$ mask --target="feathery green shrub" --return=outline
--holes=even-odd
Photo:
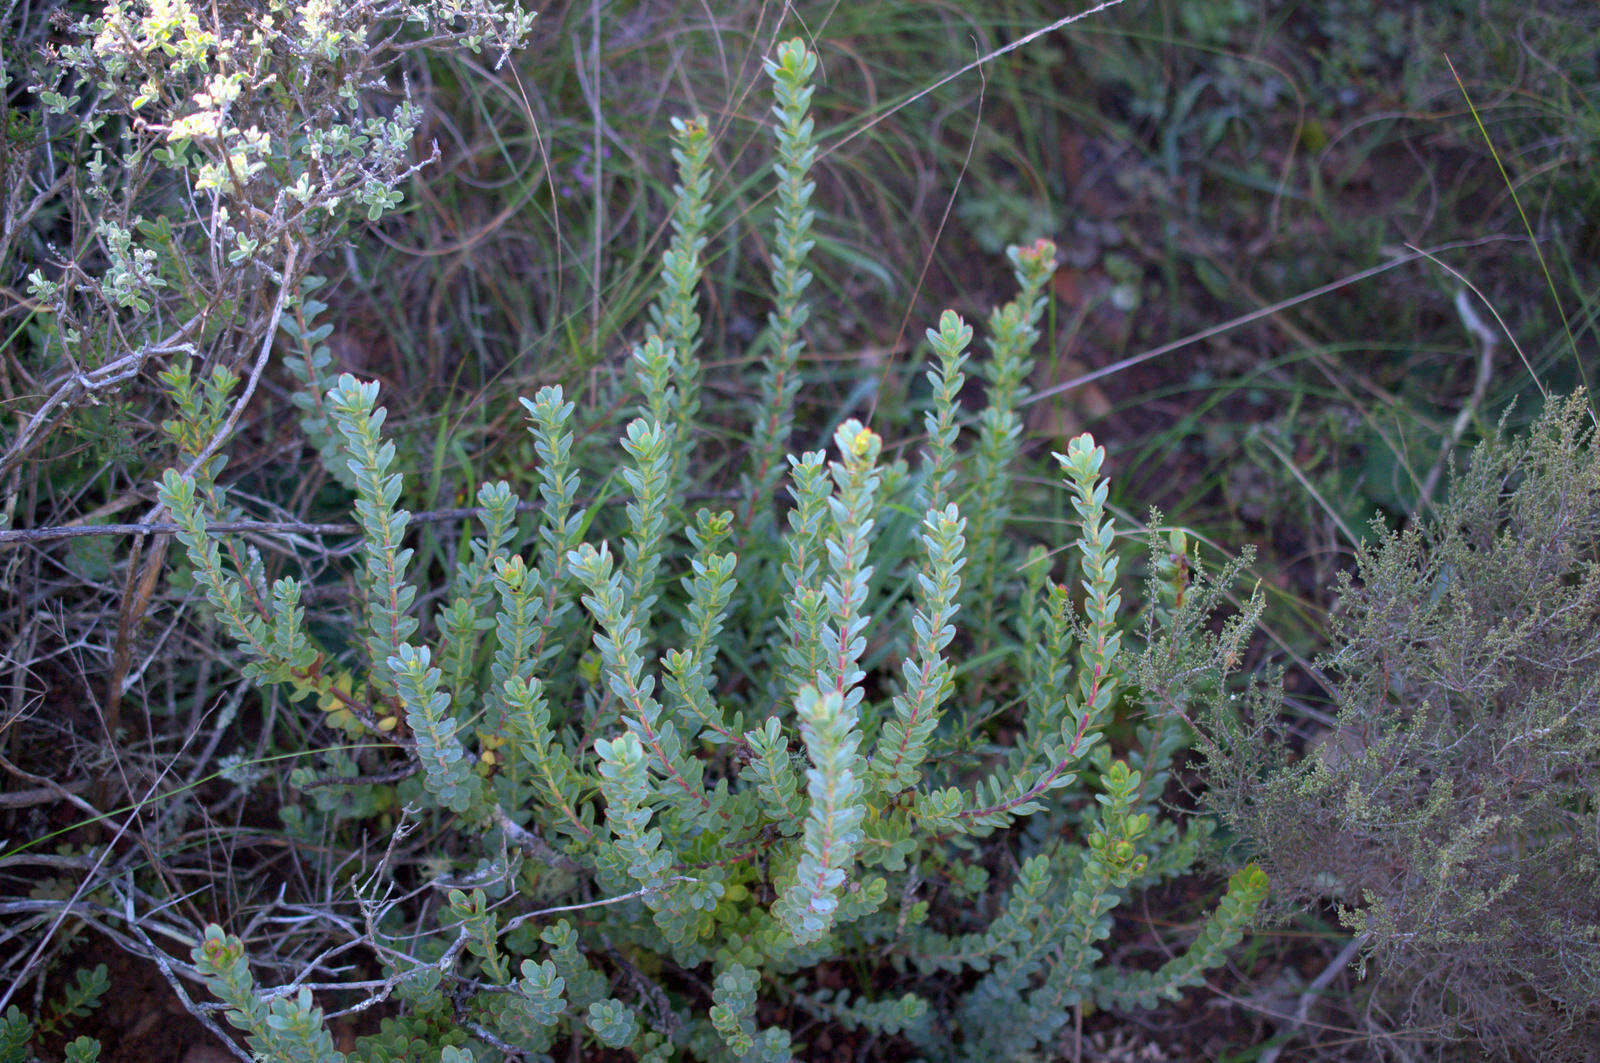
[[[1358,554],[1356,578],[1343,577],[1332,652],[1320,663],[1336,680],[1337,727],[1300,760],[1220,703],[1205,726],[1207,801],[1242,838],[1248,854],[1265,868],[1283,907],[1331,898],[1377,973],[1375,997],[1409,1041],[1465,1047],[1469,1058],[1589,1061],[1600,1037],[1600,874],[1596,796],[1600,771],[1600,456],[1585,394],[1550,403],[1526,434],[1510,439],[1502,428],[1477,447],[1467,468],[1451,474],[1448,496],[1431,518],[1398,533],[1384,531]],[[1276,690],[1257,691],[1255,721],[1277,717]]]
[[[1208,833],[1203,820],[1180,827],[1159,804],[1184,729],[1177,709],[1224,677],[1251,616],[1206,634],[1222,580],[1201,578],[1182,534],[1156,541],[1139,651],[1127,645],[1117,533],[1105,510],[1104,452],[1085,434],[1057,455],[1077,522],[1075,588],[1042,545],[1023,558],[1005,511],[1021,428],[1016,411],[1056,249],[1045,241],[1009,252],[1021,294],[992,316],[988,403],[968,450],[959,400],[973,330],[950,311],[927,336],[935,356],[922,462],[888,459],[881,435],[852,418],[835,427],[832,452],[789,453],[806,320],[813,124],[808,112],[815,56],[793,41],[768,62],[777,128],[774,300],[740,496],[731,511],[690,510],[701,405],[697,294],[707,218],[709,137],[703,120],[674,124],[680,187],[651,336],[635,350],[639,403],[594,493],[627,499],[622,510],[585,498],[577,406],[556,386],[523,401],[538,460],[532,505],[507,481],[478,489],[480,527],[437,592],[415,570],[378,386],[331,373],[309,292],[290,316],[306,433],[329,470],[351,490],[362,539],[348,647],[325,646],[310,634],[297,578],[268,579],[258,554],[206,528],[234,516],[218,455],[167,474],[160,488],[211,610],[244,654],[246,677],[316,701],[361,744],[314,752],[292,778],[307,800],[285,818],[307,840],[355,828],[431,837],[424,880],[402,883],[386,857],[317,917],[371,968],[346,982],[257,983],[243,941],[213,926],[192,958],[255,1054],[277,1060],[339,1060],[318,1002],[351,1011],[390,999],[401,1007],[349,1055],[357,1060],[542,1058],[563,1044],[625,1050],[638,1059],[783,1060],[802,1049],[791,1026],[813,1020],[907,1042],[927,1059],[1009,1059],[1055,1040],[1079,1006],[1147,1007],[1198,982],[1240,935],[1267,887],[1259,869],[1240,870],[1210,916],[1165,963],[1124,969],[1103,962],[1115,908],[1135,891],[1189,870]],[[168,376],[179,410],[173,435],[226,399],[228,378],[198,384],[181,365]],[[1144,711],[1133,744],[1114,756],[1101,732],[1116,714]]]

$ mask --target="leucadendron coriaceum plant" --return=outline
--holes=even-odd
[[[689,506],[701,439],[698,292],[707,221],[709,135],[703,120],[674,124],[680,183],[650,336],[637,350],[638,411],[594,484],[574,444],[584,416],[558,386],[523,400],[538,462],[526,484],[487,483],[477,491],[479,521],[445,587],[420,587],[376,384],[331,378],[311,300],[294,317],[306,431],[329,469],[350,487],[362,536],[349,641],[341,651],[313,637],[296,577],[267,581],[258,558],[206,526],[233,513],[218,459],[162,481],[193,576],[256,683],[314,702],[360,742],[305,754],[287,827],[309,840],[359,824],[393,839],[371,871],[317,912],[359,975],[258,982],[244,941],[213,925],[192,956],[259,1059],[340,1060],[325,1017],[384,1001],[397,1013],[348,1054],[357,1060],[569,1058],[609,1048],[639,1059],[789,1060],[819,1023],[901,1043],[926,1059],[1007,1060],[1054,1042],[1079,1006],[1141,1008],[1196,984],[1239,937],[1267,887],[1257,868],[1241,870],[1206,919],[1130,968],[1105,962],[1113,911],[1134,892],[1188,870],[1207,831],[1165,815],[1159,798],[1184,737],[1176,710],[1226,671],[1248,623],[1205,634],[1220,584],[1200,578],[1182,535],[1157,540],[1142,625],[1132,631],[1122,602],[1122,548],[1106,507],[1105,453],[1085,434],[1056,455],[1076,530],[1068,550],[1025,549],[1004,508],[1021,428],[1016,412],[1056,250],[1046,241],[1009,252],[1021,293],[989,318],[988,403],[969,444],[959,401],[973,330],[951,311],[927,334],[933,357],[920,461],[888,461],[880,431],[846,418],[826,451],[789,452],[807,307],[813,54],[791,41],[766,64],[776,93],[774,297],[740,497],[727,511]],[[1102,733],[1115,714],[1143,713],[1131,745],[1114,756]],[[205,389],[177,373],[180,408],[203,411]],[[399,870],[411,836],[429,838],[425,856]],[[623,508],[585,501],[590,494],[625,496]]]

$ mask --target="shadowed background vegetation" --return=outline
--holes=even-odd
[[[927,400],[923,330],[948,306],[975,321],[1013,294],[1003,248],[1047,236],[1061,249],[1036,351],[1022,449],[1036,472],[1017,481],[1026,537],[1064,544],[1074,535],[1047,456],[1087,429],[1105,446],[1123,526],[1157,507],[1223,558],[1255,546],[1241,598],[1257,583],[1268,600],[1249,669],[1285,672],[1278,721],[1295,745],[1323,740],[1339,710],[1335,680],[1313,660],[1327,646],[1338,577],[1379,523],[1404,529],[1448,500],[1449,465],[1504,417],[1515,432],[1553,396],[1596,384],[1600,237],[1600,16],[1589,2],[1482,0],[1131,0],[1007,50],[1063,16],[1046,2],[715,4],[646,1],[547,5],[503,65],[492,50],[414,49],[363,90],[362,114],[387,116],[407,95],[420,111],[415,137],[391,170],[399,205],[304,231],[300,272],[321,277],[334,369],[381,382],[408,509],[430,513],[470,505],[479,482],[518,477],[536,461],[516,399],[558,382],[579,402],[595,446],[615,439],[634,410],[632,347],[643,340],[674,195],[669,118],[704,113],[713,138],[702,355],[708,370],[696,486],[710,498],[735,490],[771,263],[770,101],[759,69],[779,39],[803,35],[817,51],[814,270],[795,450],[822,446],[846,417],[913,425]],[[109,844],[180,894],[208,884],[210,918],[321,882],[323,856],[295,851],[280,827],[283,788],[241,789],[215,778],[219,753],[264,757],[290,733],[312,742],[319,713],[245,689],[188,584],[168,578],[164,539],[126,534],[0,543],[1,751],[6,778],[0,838],[53,840],[25,861],[0,857],[5,895],[71,897],[99,874],[90,847]],[[66,361],[65,322],[27,279],[104,271],[116,251],[83,221],[108,215],[67,127],[43,120],[39,48],[73,42],[67,23],[99,4],[5,3],[0,337],[4,512],[9,530],[135,522],[153,509],[158,472],[175,461],[160,353],[100,385],[122,337],[96,333]],[[1304,1059],[1366,1059],[1397,1010],[1336,963],[1350,936],[1327,899],[1254,936],[1206,989],[1138,1019],[1085,1015],[1073,1052],[1107,1059],[1115,1036],[1189,1058],[1259,1059],[1292,1031]],[[275,343],[249,407],[227,431],[228,479],[252,517],[310,525],[348,521],[348,491],[320,470],[300,435],[264,273],[188,278],[164,258],[167,325],[198,315],[202,360],[248,373],[264,340]],[[167,992],[160,974],[80,927],[8,936],[1,977],[57,997],[77,969],[106,961],[117,989],[89,1025],[119,1058],[178,1059],[136,1015],[143,992]],[[274,573],[292,555],[308,565],[310,625],[338,644],[342,535],[306,531],[302,542],[256,541]],[[1204,880],[1155,891],[1118,918],[1156,928],[1192,920],[1219,892]],[[206,241],[158,173],[128,178],[145,213],[173,219],[172,249]],[[415,533],[418,568],[441,572],[454,561],[460,526],[444,519]],[[1318,988],[1314,1027],[1293,1027],[1310,982],[1338,967]],[[92,382],[51,406],[73,375]]]

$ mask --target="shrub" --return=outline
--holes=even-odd
[[[1600,458],[1585,396],[1553,402],[1525,436],[1513,439],[1498,431],[1478,447],[1432,518],[1400,533],[1384,531],[1358,554],[1356,579],[1343,578],[1334,634],[1338,649],[1321,663],[1336,678],[1337,728],[1297,762],[1230,713],[1215,711],[1206,730],[1208,801],[1239,832],[1287,905],[1331,897],[1378,972],[1377,997],[1417,1039],[1470,1043],[1500,1059],[1588,1060],[1600,1042],[1600,878],[1597,873],[1596,794],[1600,771]],[[1277,707],[1268,691],[1255,706],[1263,720]]]
[[[238,369],[253,362],[255,384],[284,308],[321,255],[340,245],[353,218],[376,219],[400,204],[402,183],[422,165],[411,154],[418,111],[406,91],[386,114],[373,107],[388,78],[403,76],[402,58],[410,51],[455,44],[505,53],[527,33],[533,16],[502,0],[359,0],[308,3],[171,0],[113,0],[75,21],[62,9],[68,43],[42,48],[45,26],[33,24],[32,9],[7,8],[8,29],[31,41],[9,67],[0,57],[0,89],[8,93],[0,121],[7,134],[0,161],[7,191],[0,199],[0,276],[28,292],[38,319],[29,324],[30,372],[44,379],[44,394],[0,454],[0,474],[13,476],[39,451],[73,411],[110,401],[120,405],[150,382],[146,368],[178,355]],[[102,434],[123,438],[141,418],[103,417]],[[41,106],[25,117],[8,106],[24,86]]]
[[[1076,523],[1077,587],[1057,580],[1050,550],[1021,554],[1005,510],[1021,427],[1016,411],[1056,249],[1046,241],[1010,252],[1021,294],[991,316],[987,403],[968,451],[959,401],[972,329],[950,311],[928,335],[935,357],[922,463],[889,459],[881,435],[852,418],[835,426],[832,452],[788,453],[807,309],[813,55],[792,41],[771,60],[778,148],[773,313],[740,494],[732,511],[689,511],[700,392],[697,307],[709,142],[703,121],[677,123],[678,201],[651,336],[634,352],[640,405],[587,501],[575,403],[553,386],[524,401],[537,458],[534,502],[503,481],[478,489],[479,528],[437,590],[416,567],[376,385],[332,379],[309,297],[294,317],[306,431],[328,468],[351,489],[362,538],[347,647],[312,636],[298,578],[269,579],[259,555],[207,527],[234,515],[216,456],[167,473],[161,487],[195,580],[256,684],[317,701],[329,724],[363,739],[308,753],[292,777],[305,802],[283,811],[289,831],[306,841],[376,830],[393,838],[375,867],[344,875],[298,917],[338,940],[334,953],[366,957],[367,975],[330,978],[320,957],[281,987],[257,983],[241,939],[213,925],[193,952],[194,964],[256,1053],[275,1059],[339,1059],[312,989],[349,1012],[394,999],[400,1010],[354,1049],[357,1060],[539,1058],[562,1045],[625,1050],[637,1058],[789,1059],[800,1022],[907,1040],[928,1058],[1009,1059],[1053,1041],[1079,1006],[1147,1007],[1194,984],[1234,943],[1266,890],[1261,871],[1247,866],[1182,949],[1149,969],[1102,963],[1115,908],[1135,891],[1187,871],[1208,831],[1164,816],[1159,799],[1185,733],[1177,710],[1230,667],[1251,615],[1205,635],[1223,580],[1200,578],[1182,534],[1156,543],[1140,654],[1125,645],[1119,550],[1105,507],[1104,451],[1083,435],[1058,454]],[[225,375],[201,384],[181,365],[167,377],[178,401],[177,438],[233,385]],[[1114,756],[1103,728],[1143,707],[1133,743]]]

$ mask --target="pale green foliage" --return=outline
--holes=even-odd
[[[1030,246],[1007,249],[1021,288],[1016,299],[991,313],[989,323],[991,357],[982,367],[988,385],[986,406],[979,417],[977,436],[971,460],[975,463],[975,496],[972,502],[973,522],[968,536],[974,570],[968,600],[979,604],[983,638],[999,638],[994,628],[998,571],[1005,558],[1006,545],[1002,538],[1007,522],[1012,477],[1023,425],[1017,409],[1026,392],[1025,381],[1033,364],[1029,354],[1038,337],[1038,324],[1045,305],[1043,290],[1055,267],[1055,246],[1042,240]]]
[[[26,1063],[28,1056],[28,1049],[33,1037],[33,1027],[19,1008],[12,1004],[0,1018],[0,1063]]]
[[[742,1057],[753,1050],[755,1030],[753,1015],[759,978],[758,973],[739,964],[734,964],[717,976],[714,993],[715,1002],[708,1014],[711,1023],[735,1056]]]
[[[776,83],[780,180],[773,326],[740,512],[686,512],[684,483],[695,446],[697,261],[705,223],[703,126],[679,125],[680,201],[655,332],[636,351],[639,405],[606,469],[622,509],[582,504],[573,405],[557,387],[526,400],[540,504],[521,522],[516,484],[487,484],[478,492],[482,524],[437,592],[422,592],[376,388],[343,376],[302,406],[319,454],[346,472],[362,534],[352,646],[343,653],[312,640],[287,577],[268,595],[249,559],[227,558],[205,525],[224,498],[212,465],[162,483],[198,582],[259,684],[282,684],[368,727],[379,759],[420,768],[397,795],[437,831],[436,874],[452,883],[447,910],[415,915],[390,904],[361,931],[407,1014],[358,1050],[359,1059],[397,1058],[419,1041],[491,1058],[623,1048],[639,1059],[779,1060],[791,1057],[791,1033],[761,1026],[764,997],[881,1037],[901,1037],[929,1059],[1009,1059],[1051,1042],[1078,1004],[1145,1004],[1193,983],[1239,935],[1263,893],[1260,872],[1241,874],[1193,943],[1155,972],[1122,973],[1102,961],[1113,910],[1136,890],[1186,870],[1204,835],[1161,816],[1160,787],[1181,739],[1176,693],[1163,689],[1126,760],[1113,758],[1101,736],[1144,666],[1125,645],[1116,531],[1106,512],[1105,452],[1083,435],[1058,456],[1079,530],[1074,547],[1082,596],[1052,581],[1042,553],[1020,585],[1004,564],[1013,536],[996,483],[1016,455],[1015,403],[1055,249],[1044,241],[1012,256],[1023,295],[992,320],[991,403],[969,468],[958,450],[962,367],[972,330],[951,313],[929,337],[937,358],[925,464],[888,463],[879,432],[846,419],[827,453],[787,454],[807,280],[811,53],[793,41],[767,66]],[[262,998],[236,939],[215,930],[197,955],[233,1021],[274,1052],[285,1030],[306,1033],[293,1058],[322,1058],[314,1009],[292,993]],[[1188,545],[1176,536],[1153,591],[1144,649],[1215,679],[1232,647],[1196,635],[1218,592],[1188,581]],[[1020,597],[1020,622],[996,603],[981,634],[961,629],[970,523],[983,527],[986,595]],[[880,997],[815,986],[809,972],[830,958],[866,964],[898,984]],[[294,324],[308,381],[326,369],[309,314]],[[955,991],[936,977],[967,968],[981,976],[950,1008],[930,1003]],[[964,657],[988,645],[1013,667],[967,670]],[[1008,738],[992,730],[991,693],[1009,699]],[[329,807],[296,813],[308,827],[340,828]],[[785,468],[790,506],[780,535],[774,507]]]
[[[28,1063],[38,1058],[29,1050],[38,1040],[63,1030],[71,1032],[73,1020],[86,1017],[99,1007],[111,985],[106,966],[102,963],[93,968],[83,968],[50,999],[38,1024],[34,1023],[15,1005],[9,1006],[0,1017],[0,1063]],[[99,1041],[86,1037],[77,1037],[64,1047],[68,1063],[94,1063],[101,1051]]]
[[[267,1001],[249,969],[241,943],[213,927],[208,929],[206,939],[192,951],[197,970],[204,976],[211,991],[229,1007],[228,1018],[238,1028],[247,1031],[247,1042],[252,1050],[262,1056],[285,1063],[341,1063],[346,1058],[335,1047],[309,991],[303,988],[292,995],[279,995]]]
[[[702,255],[707,239],[704,232],[710,213],[709,191],[711,177],[708,159],[712,144],[705,116],[687,120],[673,117],[673,158],[678,168],[679,182],[674,188],[674,204],[671,222],[673,236],[661,259],[660,291],[648,314],[660,343],[659,376],[663,378],[657,389],[646,387],[646,397],[663,408],[652,411],[657,420],[686,426],[694,423],[700,409],[701,365],[699,354],[700,317],[696,305],[696,291],[702,271]],[[681,497],[694,449],[688,446],[672,448],[675,461],[671,476],[673,496]],[[665,378],[670,365],[670,389]],[[674,352],[670,362],[664,354]]]
[[[301,427],[307,439],[317,450],[326,469],[338,482],[351,489],[356,488],[353,474],[339,456],[340,444],[325,409],[335,378],[331,371],[333,359],[329,348],[322,342],[334,331],[331,321],[311,326],[327,308],[327,304],[314,299],[311,294],[324,283],[324,278],[312,277],[303,282],[301,297],[281,321],[281,329],[298,348],[298,352],[285,359],[286,368],[308,386],[293,394],[293,403],[302,410]]]
[[[765,61],[764,68],[774,82],[776,99],[772,112],[777,119],[777,156],[773,165],[778,184],[773,277],[774,305],[769,317],[771,349],[764,364],[760,410],[755,420],[750,455],[751,470],[743,488],[745,496],[744,524],[770,522],[768,502],[782,474],[782,456],[793,424],[793,404],[800,382],[795,368],[802,346],[801,330],[810,314],[803,296],[813,277],[804,264],[813,244],[810,234],[815,215],[808,205],[816,186],[807,177],[815,158],[814,123],[807,113],[814,90],[810,83],[818,59],[798,40],[781,45],[776,58]]]

